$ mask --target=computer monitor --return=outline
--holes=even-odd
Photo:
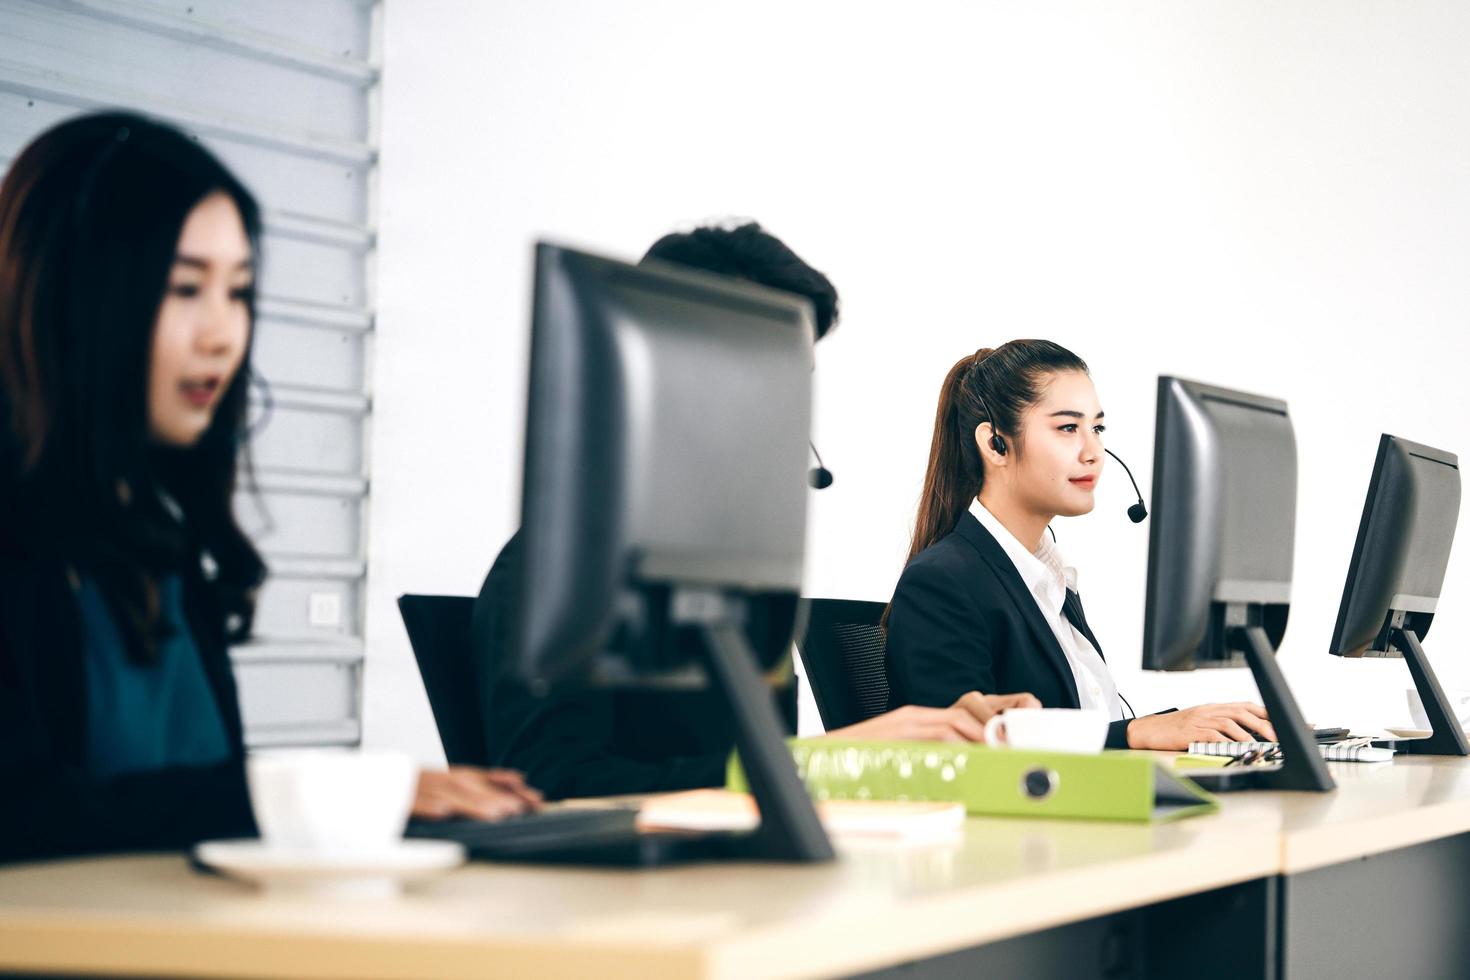
[[[1187,670],[1203,667],[1250,666],[1286,759],[1280,770],[1262,774],[1259,782],[1272,788],[1326,790],[1335,786],[1274,657],[1284,635],[1290,603],[1296,494],[1296,454],[1293,428],[1285,401],[1162,375],[1158,381],[1152,504],[1144,633],[1143,667],[1155,670]]]
[[[1383,433],[1378,449],[1329,651],[1343,657],[1404,657],[1409,667],[1432,727],[1429,738],[1400,740],[1395,746],[1404,751],[1432,754],[1468,755],[1470,745],[1420,644],[1433,622],[1457,524],[1461,494],[1461,482],[1456,455]]]
[[[526,589],[520,597],[519,636],[509,666],[527,681],[542,688],[588,670],[602,680],[677,672],[679,645],[667,642],[674,589],[715,591],[749,596],[800,591],[803,567],[813,327],[805,299],[721,276],[655,263],[634,266],[546,244],[537,248],[522,513]]]
[[[773,595],[795,600],[802,584],[814,326],[808,300],[731,278],[659,263],[629,264],[543,243],[536,250],[522,513],[523,557],[513,639],[505,668],[540,692],[558,685],[649,683],[717,685],[730,700],[740,758],[762,813],[759,856],[803,860],[828,859],[833,853],[796,772],[761,671],[789,654],[793,624],[764,644],[751,645],[744,626]]]

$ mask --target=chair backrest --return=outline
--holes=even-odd
[[[481,701],[480,682],[470,643],[471,623],[475,600],[471,597],[405,594],[399,597],[398,605],[421,675],[447,760],[451,765],[490,765]]]
[[[886,603],[855,600],[812,599],[803,601],[808,605],[806,631],[796,644],[824,725],[829,730],[863,721],[886,710],[889,694],[885,665],[886,634],[879,625]]]

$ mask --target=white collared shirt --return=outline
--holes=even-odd
[[[1077,575],[1075,569],[1065,566],[1058,548],[1044,534],[1036,552],[1031,552],[976,498],[969,507],[970,512],[1001,546],[1012,562],[1058,641],[1071,670],[1078,694],[1080,707],[1105,709],[1112,720],[1120,720],[1125,717],[1115,684],[1105,663],[1095,647],[1065,616],[1064,607],[1067,589],[1076,590]]]

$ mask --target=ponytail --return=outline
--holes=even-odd
[[[986,421],[988,417],[972,386],[964,382],[993,351],[986,347],[957,361],[947,374],[941,389],[927,466],[909,551],[905,563],[950,532],[979,493],[983,484],[983,467],[974,435],[975,424],[966,426],[968,420],[977,416]]]

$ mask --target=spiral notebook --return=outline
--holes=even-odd
[[[1395,750],[1348,741],[1344,742],[1316,745],[1324,760],[1336,762],[1378,762],[1391,761]],[[1233,742],[1191,742],[1188,751],[1190,755],[1236,757],[1252,751],[1269,751],[1277,748],[1279,743],[1262,741],[1237,741]]]

